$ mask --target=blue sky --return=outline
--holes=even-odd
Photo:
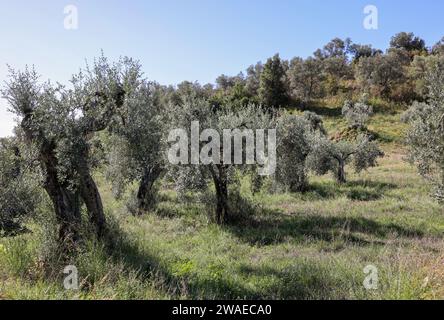
[[[183,80],[196,80],[203,83],[212,82],[221,74],[234,75],[256,62],[278,53],[286,59],[296,56],[306,57],[334,37],[349,37],[357,43],[369,43],[378,48],[385,49],[392,35],[400,31],[411,31],[425,39],[430,46],[444,36],[444,23],[442,17],[444,2],[437,0],[376,0],[205,0],[129,0],[125,1],[107,0],[37,0],[0,0],[0,83],[4,82],[7,72],[6,63],[18,69],[27,64],[36,66],[37,70],[45,78],[65,82],[83,65],[84,61],[100,54],[101,48],[110,58],[126,55],[139,59],[143,65],[146,76],[163,84],[175,84]],[[379,13],[379,30],[366,30],[363,26],[364,15],[363,8],[369,4],[377,6]],[[63,8],[71,3],[77,7],[79,28],[75,30],[66,30],[63,25],[64,17]],[[10,134],[12,126],[12,116],[7,113],[5,101],[0,99],[0,137]]]

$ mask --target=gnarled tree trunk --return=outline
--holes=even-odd
[[[57,221],[59,225],[59,239],[62,244],[68,244],[78,241],[80,222],[81,224],[80,206],[78,194],[74,191],[71,191],[67,184],[60,181],[57,172],[57,159],[55,155],[55,147],[53,143],[45,141],[42,145],[40,151],[40,162],[46,174],[44,187],[50,198],[53,204],[54,209]]]
[[[341,183],[346,183],[345,163],[346,162],[341,159],[339,160],[338,161],[338,166],[336,176],[337,182],[343,184]]]
[[[216,211],[215,213],[216,223],[220,225],[228,221],[229,216],[228,195],[227,178],[226,169],[221,165],[217,165],[215,170],[211,166],[211,172],[215,186],[216,192]]]
[[[81,197],[85,204],[87,209],[90,221],[94,226],[97,237],[100,238],[104,236],[106,232],[106,219],[103,208],[101,197],[98,189],[96,184],[90,174],[88,169],[82,169],[81,174],[80,191]]]
[[[160,166],[154,166],[154,167],[146,169],[144,174],[140,182],[139,188],[137,193],[138,209],[139,214],[141,214],[148,210],[152,209],[154,206],[156,201],[154,192],[153,188],[154,184],[161,174],[162,170]]]
[[[22,127],[26,133],[28,141],[33,141],[38,135],[41,142],[39,153],[39,157],[40,163],[45,174],[45,180],[44,187],[53,204],[54,210],[59,227],[59,240],[61,244],[67,246],[78,241],[81,222],[80,201],[82,199],[86,205],[91,221],[95,227],[96,232],[99,237],[103,235],[105,230],[106,221],[99,192],[96,185],[89,172],[89,169],[86,163],[80,163],[79,168],[79,187],[76,191],[70,186],[68,182],[60,181],[58,174],[58,162],[56,152],[56,143],[45,138],[42,132],[33,130],[31,113],[23,119]],[[82,159],[87,159],[87,155]]]

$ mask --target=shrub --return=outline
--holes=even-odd
[[[25,218],[34,214],[40,200],[40,195],[36,181],[39,179],[29,171],[26,165],[26,161],[21,157],[21,153],[19,148],[17,142],[11,139],[1,139],[0,144],[0,236],[9,235],[13,235],[23,230],[22,222]]]

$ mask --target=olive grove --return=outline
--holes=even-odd
[[[17,120],[15,137],[0,140],[0,233],[7,233],[17,228],[23,218],[36,212],[44,193],[52,204],[60,243],[74,243],[80,238],[80,229],[86,217],[98,239],[107,234],[107,218],[94,174],[103,172],[117,199],[134,187],[138,215],[149,212],[156,206],[157,190],[165,183],[172,183],[180,194],[199,193],[212,195],[212,220],[219,224],[230,222],[238,208],[231,202],[243,177],[251,175],[258,190],[266,178],[290,192],[305,192],[310,184],[310,172],[321,175],[331,172],[338,183],[346,183],[348,165],[358,173],[376,165],[378,159],[384,155],[376,140],[369,135],[366,128],[378,103],[396,103],[403,107],[412,105],[404,117],[410,124],[406,142],[410,155],[409,160],[417,165],[421,174],[431,181],[436,188],[434,194],[439,200],[444,200],[444,111],[443,40],[428,49],[423,40],[411,33],[401,33],[394,36],[386,52],[345,39],[334,39],[305,59],[297,57],[286,60],[276,54],[264,63],[258,62],[235,76],[220,75],[214,85],[185,81],[175,86],[164,86],[144,78],[141,63],[125,57],[113,63],[102,55],[73,76],[69,85],[41,81],[33,67],[19,71],[11,69],[2,92]],[[345,118],[348,128],[363,134],[353,138],[334,139],[329,135],[319,114]]]

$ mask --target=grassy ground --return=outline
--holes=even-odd
[[[444,216],[442,207],[428,197],[428,187],[415,170],[403,161],[403,149],[399,148],[400,134],[404,127],[397,121],[399,114],[376,115],[369,127],[387,138],[384,147],[387,154],[378,167],[359,175],[348,173],[349,182],[341,187],[335,184],[330,176],[310,177],[311,189],[303,194],[270,194],[265,192],[249,197],[255,205],[257,214],[246,218],[239,225],[220,227],[208,222],[206,209],[201,205],[180,203],[172,190],[163,190],[158,212],[135,218],[127,214],[123,203],[113,199],[107,185],[101,181],[100,186],[108,215],[120,227],[115,229],[116,246],[111,249],[91,240],[86,241],[77,255],[69,262],[79,267],[81,291],[67,291],[63,289],[63,263],[51,262],[52,268],[46,266],[49,254],[44,251],[51,239],[39,224],[29,225],[34,232],[11,239],[0,239],[0,298],[166,299],[171,298],[191,298],[324,299],[419,299],[444,298]],[[378,289],[366,290],[363,284],[366,275],[363,270],[369,264],[378,269]],[[336,116],[326,116],[327,127],[332,127]]]

